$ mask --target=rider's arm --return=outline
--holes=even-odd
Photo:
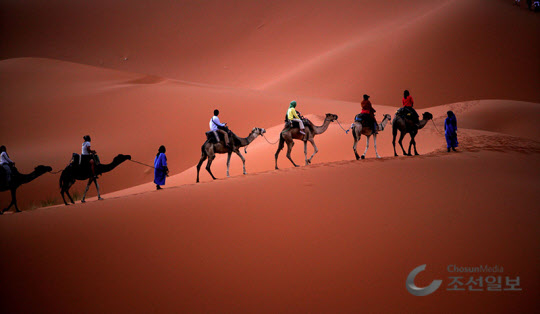
[[[90,154],[96,154],[96,151],[95,151],[91,149],[91,145],[88,145],[87,149]]]
[[[219,126],[226,126],[226,123],[221,123],[218,117],[213,118],[214,120],[213,119],[214,123],[215,123]],[[217,122],[216,120],[217,118]]]

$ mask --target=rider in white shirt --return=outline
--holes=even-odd
[[[214,132],[214,136],[215,135],[218,142],[220,141],[219,137],[217,133],[218,132],[222,133],[224,135],[225,145],[230,147],[229,144],[229,139],[228,135],[226,131],[220,128],[221,127],[225,127],[227,123],[221,123],[218,117],[219,113],[219,110],[215,109],[217,110],[214,110],[214,115],[211,119],[209,123],[210,131]]]
[[[14,163],[8,156],[6,147],[4,145],[0,146],[0,165],[4,168],[6,173],[7,183],[9,184],[11,180],[11,173],[12,175],[11,166],[15,164]]]
[[[94,156],[97,152],[91,149],[91,139],[89,135],[82,136],[84,141],[82,145],[81,164],[82,165],[84,165],[89,162],[92,173],[93,176],[96,177]]]

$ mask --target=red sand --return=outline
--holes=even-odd
[[[127,4],[96,1],[84,6],[71,0],[1,2],[0,53],[0,144],[5,145],[22,173],[41,163],[62,170],[74,152],[79,152],[83,135],[90,134],[103,162],[107,163],[118,153],[131,154],[134,160],[151,164],[159,145],[166,145],[171,172],[164,191],[154,192],[152,169],[128,162],[99,179],[106,201],[38,208],[47,201],[60,202],[58,175],[47,174],[18,189],[21,214],[6,213],[0,220],[0,249],[4,262],[0,276],[2,312],[169,312],[173,311],[268,312],[523,312],[538,304],[540,247],[538,226],[540,129],[536,120],[540,113],[540,52],[538,15],[511,6],[510,1],[388,1],[276,2],[254,1],[159,2],[131,1]],[[254,127],[266,128],[268,141],[276,141],[289,100],[297,99],[300,111],[320,125],[325,113],[335,113],[346,129],[359,109],[361,94],[370,94],[380,120],[383,114],[395,114],[403,89],[410,88],[420,112],[429,111],[436,117],[417,135],[419,157],[393,157],[390,124],[378,137],[379,160],[375,158],[372,141],[365,161],[354,160],[352,135],[345,135],[336,123],[315,139],[319,150],[311,166],[303,167],[303,144],[296,142],[292,156],[302,167],[294,169],[281,151],[278,171],[273,170],[275,147],[259,137],[247,148],[247,177],[242,175],[239,157],[232,156],[231,178],[225,178],[225,156],[219,156],[211,167],[219,180],[212,182],[203,167],[200,184],[195,184],[195,168],[213,108],[221,108],[221,118],[243,137]],[[454,293],[441,290],[425,298],[412,297],[404,288],[407,274],[422,263],[429,267],[416,281],[419,286],[437,278],[447,279],[446,265],[502,265],[506,275],[520,275],[523,291],[516,293]],[[458,114],[460,152],[447,154],[441,131],[447,109]],[[2,207],[10,201],[9,192],[0,193]],[[72,190],[82,192],[85,183],[79,181]],[[361,154],[365,147],[365,136],[357,147]]]
[[[379,102],[388,105],[399,105],[402,90],[408,87],[417,98],[417,105],[425,107],[473,99],[510,99],[540,102],[538,87],[540,46],[536,39],[540,37],[540,19],[534,13],[512,7],[510,0],[426,0],[404,1],[396,0],[374,1],[369,0],[285,1],[163,1],[132,0],[128,2],[95,0],[86,5],[67,0],[3,1],[0,5],[2,16],[0,58],[27,57],[44,57],[184,80],[237,87],[258,88],[312,97],[359,101],[365,92],[375,95]]]

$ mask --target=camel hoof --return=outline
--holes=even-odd
[[[393,156],[398,157],[398,155],[396,154]]]
[[[365,159],[365,156],[363,155],[362,154],[361,159]]]
[[[375,158],[381,159],[383,157],[378,156]]]
[[[22,212],[22,211],[18,209],[17,208],[15,212],[18,213]]]
[[[86,201],[85,200],[81,200],[81,203],[85,203]]]
[[[105,200],[103,198],[99,197],[98,200]]]
[[[421,154],[415,153],[415,156],[419,156]]]

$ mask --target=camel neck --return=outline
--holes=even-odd
[[[236,137],[240,142],[240,147],[243,147],[249,145],[257,136],[253,132],[249,134],[248,137],[244,138],[241,138],[237,136]]]
[[[330,120],[329,119],[325,119],[323,125],[319,126],[314,126],[314,133],[317,134],[321,134],[325,132],[328,128],[330,124]]]
[[[46,172],[39,172],[36,170],[34,170],[34,171],[28,174],[20,174],[19,180],[18,180],[20,184],[24,184],[28,183],[32,181],[38,177],[45,173]]]
[[[381,121],[380,128],[381,130],[385,128],[386,124],[391,120],[385,116],[385,117],[382,122]]]
[[[109,172],[118,166],[118,165],[122,163],[122,161],[117,161],[115,158],[111,163],[107,164],[99,164],[96,168],[96,173],[99,174]]]

